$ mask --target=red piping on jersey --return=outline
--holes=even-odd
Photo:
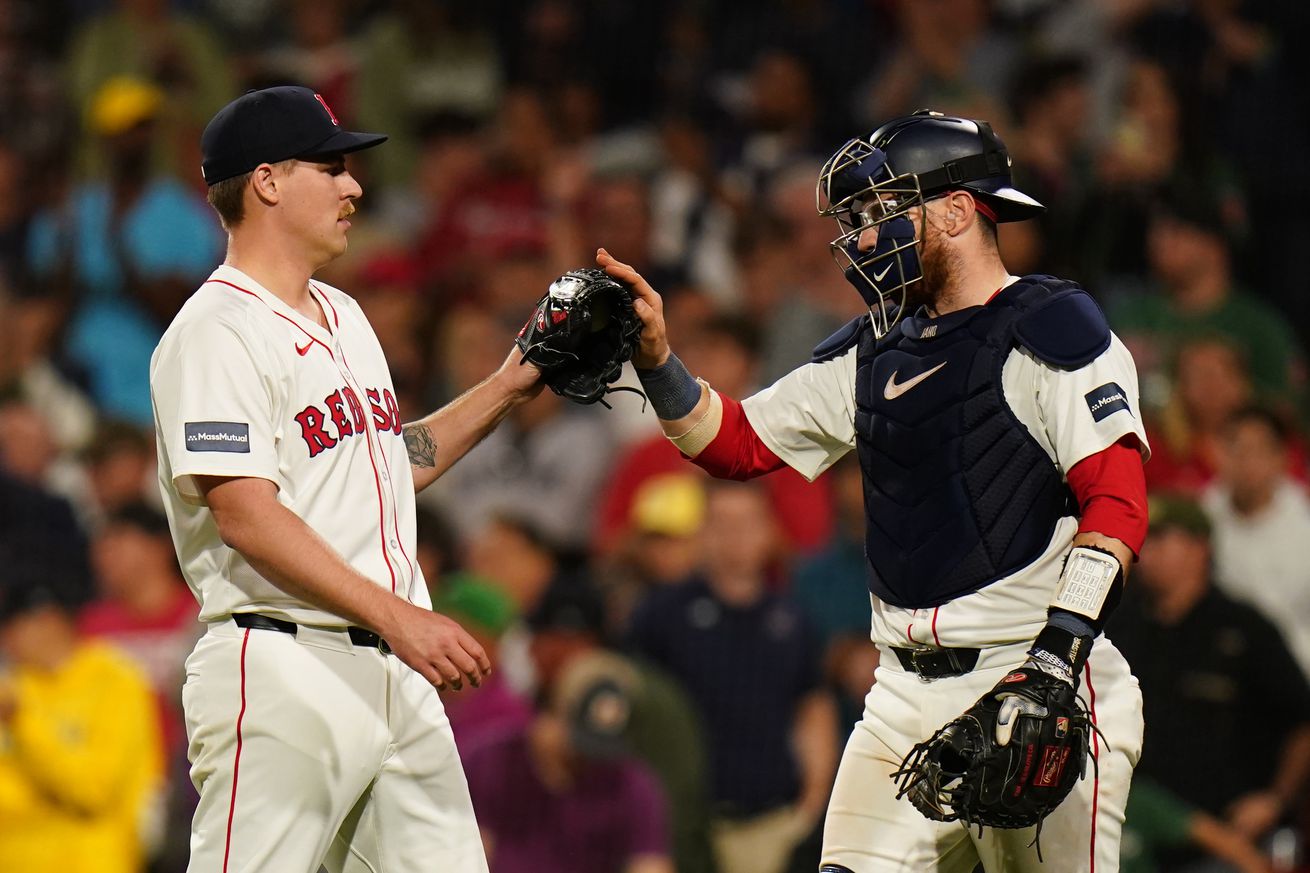
[[[203,284],[217,283],[226,285],[236,290],[254,297],[269,308],[271,313],[287,321],[307,336],[312,342],[321,346],[331,354],[330,348],[320,340],[312,335],[293,319],[275,310],[255,292],[245,289],[226,280],[211,278]]]
[[[1090,860],[1089,873],[1095,873],[1095,860],[1099,791],[1099,766],[1094,766],[1094,783],[1091,816],[1090,841]],[[1092,680],[1090,661],[1085,666],[1086,681],[1090,699],[1089,706],[1092,725],[1097,727],[1097,721],[1095,705],[1096,698]],[[1093,729],[1092,734],[1093,754],[1096,764],[1099,765],[1099,734]]]
[[[785,464],[759,437],[746,417],[740,403],[729,397],[720,394],[723,407],[723,417],[718,432],[706,447],[691,461],[717,478],[744,480],[781,469]]]
[[[934,607],[931,623],[931,629],[934,641],[938,647],[943,647],[937,632],[937,619],[940,606]]]
[[[335,307],[330,300],[329,296],[320,288],[311,282],[310,284],[313,289],[318,290],[324,301],[332,311],[334,324],[335,327],[339,328],[340,326],[339,316]]]
[[[374,477],[379,509],[379,526],[381,550],[391,578],[391,592],[396,594],[396,571],[392,565],[387,547],[387,535],[385,529],[385,508],[383,502],[382,488],[376,460],[374,455],[372,442],[365,433],[365,440]],[[355,384],[352,389],[363,392],[363,386],[354,375],[342,350],[341,357],[346,371],[341,374]],[[327,294],[323,292],[311,283],[327,303],[332,312],[335,326],[339,327],[339,317]],[[392,501],[393,517],[393,526],[398,544],[402,542],[398,528],[398,510],[393,497]],[[381,452],[381,438],[370,415],[366,415],[366,429],[371,430],[376,437]],[[410,558],[405,554],[407,562]]]
[[[400,534],[398,527],[398,508],[395,503],[394,492],[396,485],[396,478],[390,467],[386,452],[382,451],[381,455],[383,463],[392,484],[393,526],[400,549],[408,564],[410,571],[410,588],[406,593],[406,599],[411,599],[413,583],[418,576],[413,559],[409,556],[404,546],[404,539]]]
[[[1081,509],[1080,533],[1094,532],[1120,540],[1138,555],[1147,533],[1148,522],[1146,482],[1137,437],[1129,433],[1111,446],[1078,462],[1067,472],[1067,479]]]
[[[242,727],[246,706],[246,650],[250,632],[248,628],[243,632],[240,660],[240,694],[241,704],[236,723],[236,747],[233,771],[233,777],[225,842],[223,873],[228,870],[231,840],[236,799],[242,746]]]

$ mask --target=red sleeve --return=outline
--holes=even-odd
[[[1143,465],[1136,438],[1129,434],[1107,449],[1081,460],[1068,472],[1067,479],[1081,509],[1080,533],[1095,532],[1118,539],[1126,544],[1135,554],[1139,554],[1148,528],[1147,495]]]
[[[782,468],[785,464],[776,454],[765,445],[750,425],[739,402],[731,398],[720,395],[723,406],[723,417],[718,433],[705,449],[691,460],[716,478],[744,480],[756,477]]]

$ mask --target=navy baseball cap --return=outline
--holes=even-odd
[[[212,118],[202,135],[202,173],[208,186],[249,172],[262,163],[275,163],[289,159],[350,153],[377,145],[388,139],[386,135],[346,131],[323,98],[310,89],[298,86],[279,86],[248,92],[227,105]]]

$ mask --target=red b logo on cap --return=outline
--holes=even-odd
[[[314,97],[322,106],[329,116],[333,124],[339,127],[340,123],[332,110],[321,95],[315,93]]]

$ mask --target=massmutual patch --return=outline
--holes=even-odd
[[[186,450],[194,452],[217,452],[250,453],[249,423],[207,421],[209,422],[188,422],[184,425]]]
[[[1095,422],[1099,422],[1116,412],[1122,410],[1131,411],[1127,399],[1126,393],[1116,382],[1109,382],[1085,394],[1085,399]]]

